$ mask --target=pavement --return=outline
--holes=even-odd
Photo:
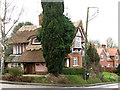
[[[86,87],[93,86],[104,85],[108,84],[119,83],[117,82],[108,82],[102,83],[90,84],[82,85],[78,85],[64,84],[53,84],[39,83],[34,83],[20,82],[16,82],[10,81],[0,80],[0,83],[3,84],[9,84],[22,85],[35,85],[48,86],[52,86],[65,87]]]

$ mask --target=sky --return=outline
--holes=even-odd
[[[68,15],[72,22],[79,21],[77,20],[82,20],[84,28],[85,31],[86,23],[87,11],[87,7],[97,7],[99,11],[99,13],[97,13],[95,18],[88,22],[88,40],[99,40],[101,44],[106,44],[106,41],[108,37],[112,37],[116,44],[118,44],[118,1],[120,0],[64,0],[64,4],[65,12],[64,14],[68,13]],[[24,11],[23,14],[20,19],[19,22],[22,22],[29,21],[36,25],[40,24],[39,23],[39,20],[38,15],[42,12],[41,1],[41,0],[17,0],[14,2],[16,5],[18,10],[19,9],[23,7]],[[90,8],[89,11],[89,19],[93,17],[91,16],[98,10],[95,8]]]

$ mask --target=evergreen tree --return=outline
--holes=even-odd
[[[89,58],[90,62],[89,64],[92,65],[93,64],[97,65],[98,64],[100,59],[96,49],[94,46],[93,47],[91,43],[90,42],[88,49],[87,50],[87,54]]]
[[[39,36],[39,41],[40,39],[42,44],[43,50],[43,55],[45,59],[47,68],[48,68],[48,72],[54,74],[54,75],[58,75],[62,71],[64,64],[64,59],[70,51],[70,46],[72,45],[72,41],[74,36],[75,27],[73,25],[69,20],[68,18],[63,15],[64,9],[64,3],[62,2],[41,2],[43,10],[43,14],[42,31],[40,28],[39,31],[40,32],[38,38]]]

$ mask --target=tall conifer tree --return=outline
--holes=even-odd
[[[64,2],[41,2],[43,10],[43,15],[42,30],[40,29],[41,30],[40,33],[43,33],[38,36],[41,41],[43,49],[43,55],[45,59],[47,68],[48,68],[48,72],[53,74],[55,75],[59,75],[57,74],[61,73],[62,69],[64,65],[64,61],[65,55],[66,57],[69,52],[70,54],[70,46],[72,45],[72,41],[74,36],[75,28],[73,25],[66,16],[63,15],[64,9]]]

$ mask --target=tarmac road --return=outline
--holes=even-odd
[[[64,87],[54,86],[50,86],[36,85],[22,85],[8,84],[4,84],[6,83],[2,84],[0,82],[1,89],[4,90],[107,90],[105,89],[112,90],[118,90],[119,85],[118,84],[118,83],[109,84],[101,85],[94,86],[82,87],[75,87],[77,86],[69,87]]]

